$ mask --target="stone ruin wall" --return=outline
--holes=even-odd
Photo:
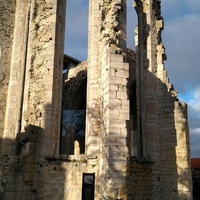
[[[50,155],[58,153],[58,149],[60,120],[62,84],[63,43],[64,39],[65,1],[59,2],[52,0],[47,1],[43,0],[28,1],[20,0],[15,4],[8,1],[4,1],[0,8],[8,12],[3,12],[0,19],[11,23],[4,26],[3,33],[4,44],[2,64],[0,69],[5,71],[2,77],[6,76],[8,92],[6,113],[4,115],[5,123],[3,139],[3,145],[1,149],[2,160],[1,165],[1,187],[0,196],[3,190],[5,189],[5,199],[30,199],[35,198],[35,193],[31,189],[37,178],[37,167],[39,159],[44,155]],[[1,90],[1,107],[6,101],[2,104],[2,96],[7,94]],[[4,65],[6,69],[1,69]],[[2,122],[0,127],[2,131]],[[8,21],[3,17],[7,17]]]
[[[71,69],[67,69],[69,70],[63,76],[63,83],[62,108],[63,110],[68,109],[79,109],[80,104],[79,106],[80,101],[86,101],[86,97],[84,93],[86,93],[86,87],[85,83],[87,79],[87,69],[88,65],[87,61],[84,61],[79,64]],[[84,83],[85,88],[84,89],[82,85],[83,81]],[[84,100],[80,99],[78,98],[84,98]]]
[[[138,16],[138,26],[136,38],[136,65],[136,71],[139,65],[138,61],[144,68],[137,72],[137,77],[142,73],[143,87],[139,86],[143,93],[139,95],[144,99],[144,103],[139,112],[146,112],[145,113],[144,122],[145,126],[143,130],[145,132],[143,141],[144,145],[144,156],[148,159],[143,161],[147,165],[140,164],[134,161],[130,162],[130,168],[134,169],[135,174],[138,180],[137,188],[139,188],[141,184],[141,188],[138,198],[145,198],[146,194],[148,194],[151,198],[176,199],[183,198],[192,199],[189,146],[190,146],[188,138],[189,134],[188,130],[187,113],[187,109],[186,105],[178,100],[177,94],[169,80],[164,65],[164,61],[166,58],[165,51],[161,36],[163,28],[163,19],[161,15],[160,1],[152,1],[147,0],[143,1],[135,1],[135,6]],[[144,177],[149,177],[149,190],[147,189],[147,185],[142,181]],[[141,168],[147,170],[141,170],[146,174],[141,176],[138,174]],[[139,55],[144,54],[141,59]],[[143,111],[142,107],[146,108]],[[143,193],[144,190],[148,193]],[[169,191],[171,195],[169,198]]]
[[[190,168],[186,168],[187,173],[180,173],[179,166],[190,166],[190,157],[188,151],[189,144],[188,139],[188,129],[186,109],[187,109],[184,104],[179,102],[176,92],[170,82],[164,67],[164,60],[166,59],[165,50],[162,42],[161,33],[163,29],[163,20],[160,11],[160,2],[154,1],[152,5],[152,9],[149,14],[148,1],[144,1],[141,6],[140,1],[136,1],[142,9],[138,12],[139,24],[143,24],[145,22],[150,25],[150,29],[147,25],[146,29],[138,30],[139,32],[138,42],[144,40],[144,47],[139,47],[138,51],[143,51],[146,55],[149,62],[148,69],[144,69],[144,80],[146,80],[145,87],[146,94],[145,99],[146,100],[145,105],[147,111],[146,120],[146,131],[145,135],[146,155],[153,160],[157,160],[154,164],[145,166],[150,166],[151,173],[160,175],[157,176],[157,185],[156,182],[156,175],[152,181],[153,185],[150,184],[153,192],[152,195],[160,196],[160,198],[166,198],[168,191],[172,191],[172,198],[176,200],[178,193],[181,198],[191,198],[191,181]],[[181,140],[179,136],[181,130],[177,128],[177,122],[182,120],[181,125],[186,131],[181,133],[185,135]],[[187,176],[188,185],[180,184],[177,176],[182,177]],[[177,149],[187,149],[184,153],[177,153]],[[177,106],[183,110],[177,114]],[[143,63],[147,63],[144,59]],[[173,190],[175,192],[173,197]],[[146,41],[148,45],[145,45]],[[159,191],[163,191],[160,194]]]
[[[15,5],[14,1],[10,0],[3,0],[1,1],[0,12],[0,31],[1,35],[0,40],[0,71],[1,69],[0,78],[0,137],[3,138],[3,133],[5,120],[4,118],[6,110],[6,103],[8,91],[9,78],[10,74],[11,57],[12,51],[13,35],[14,29],[15,9]],[[0,148],[1,150],[2,141],[1,139],[0,144]]]
[[[63,52],[62,45],[64,37],[63,31],[64,27],[65,6],[64,2],[57,5],[54,1],[35,1],[25,2],[22,0],[17,2],[16,7],[14,40],[14,44],[12,50],[12,60],[8,101],[8,105],[7,108],[9,112],[6,113],[6,125],[9,125],[5,129],[4,137],[15,138],[19,132],[16,121],[19,121],[19,116],[22,117],[20,127],[22,132],[25,131],[25,127],[31,125],[43,128],[47,132],[52,134],[47,136],[47,144],[53,143],[56,144],[55,139],[55,134],[58,138],[59,126],[59,115],[61,107],[60,102],[58,97],[61,97],[62,83],[62,71],[63,53],[57,53],[56,57],[54,52]],[[6,143],[4,147],[4,152],[9,152]],[[56,152],[58,147],[53,148],[49,148]],[[50,123],[55,128],[49,128]],[[23,108],[19,106],[21,102]]]
[[[34,187],[34,188],[37,193],[36,199],[46,199],[50,198],[53,200],[62,199],[66,199],[80,200],[82,195],[82,179],[83,173],[95,173],[95,199],[100,199],[101,197],[99,192],[100,190],[100,185],[98,184],[100,180],[99,167],[98,159],[88,160],[85,155],[73,156],[62,156],[54,157],[54,160],[47,158],[45,162],[40,165],[39,178],[37,182]]]
[[[58,149],[60,118],[61,103],[60,101],[62,93],[62,77],[63,49],[64,31],[65,5],[65,1],[58,3],[54,1],[36,0],[37,1],[32,1],[30,13],[30,30],[26,73],[25,86],[25,91],[23,107],[23,122],[22,127],[25,127],[31,124],[35,126],[40,127],[45,131],[41,133],[46,135],[42,140],[40,144],[41,154],[45,155],[49,154],[50,155],[58,153]]]
[[[147,58],[151,61],[150,68],[144,70],[145,82],[144,93],[146,100],[145,105],[146,113],[146,134],[144,139],[145,147],[145,156],[149,159],[141,159],[129,158],[126,138],[128,132],[126,123],[129,119],[128,81],[131,66],[126,63],[125,50],[125,29],[120,32],[125,22],[123,6],[125,5],[125,1],[112,2],[113,8],[109,9],[111,1],[91,1],[90,14],[90,44],[88,73],[89,81],[88,108],[94,112],[87,124],[87,142],[88,146],[86,150],[88,157],[84,155],[76,156],[54,156],[58,151],[59,120],[53,121],[58,118],[60,106],[59,99],[60,91],[61,69],[57,70],[52,66],[62,66],[62,56],[53,57],[55,49],[60,50],[62,34],[63,27],[62,23],[57,27],[57,23],[55,1],[42,1],[36,0],[32,6],[30,18],[30,30],[28,50],[25,93],[24,100],[23,125],[28,127],[19,139],[24,144],[22,152],[17,156],[13,156],[9,163],[10,179],[6,179],[8,174],[3,174],[7,184],[6,191],[8,196],[12,198],[14,193],[16,199],[44,199],[51,198],[57,200],[58,198],[81,199],[82,172],[96,173],[96,182],[95,195],[98,200],[103,194],[111,198],[138,199],[191,199],[191,186],[189,170],[189,149],[187,115],[185,104],[179,102],[167,76],[163,63],[165,57],[164,48],[160,40],[160,32],[162,28],[162,21],[155,18],[155,13],[150,13],[153,17],[152,31],[149,38],[144,38],[152,48],[144,49],[140,47],[146,57],[142,62],[146,64]],[[22,34],[16,29],[15,36],[15,45],[13,58],[15,62],[11,76],[12,81],[16,72],[17,77],[21,77],[20,64],[23,57],[17,56],[17,37]],[[21,0],[18,9],[27,11],[27,5]],[[14,20],[14,5],[10,4],[13,15],[13,21],[9,27],[12,33]],[[27,17],[17,15],[16,26],[20,26],[19,22]],[[1,57],[9,73],[9,61]],[[6,130],[16,134],[15,125],[12,121],[12,130]],[[11,92],[10,100],[12,100],[12,95],[17,96],[15,87]],[[10,108],[16,107],[16,102],[10,101]],[[47,138],[41,137],[40,133],[48,133]],[[131,76],[137,77],[139,72],[136,70]],[[5,107],[5,102],[0,99],[1,106]],[[122,14],[120,19],[114,18],[120,13]],[[5,34],[5,41],[11,41]],[[10,57],[11,48],[7,47]],[[59,17],[64,13],[60,9]],[[120,106],[120,110],[111,109]],[[6,147],[3,152],[10,152]],[[56,27],[60,32],[54,32]],[[157,51],[157,56],[151,59]],[[99,117],[102,112],[103,120]],[[136,53],[136,67],[138,58]],[[143,10],[148,12],[148,7]],[[143,5],[149,1],[145,0]],[[103,152],[102,147],[101,139],[103,143]]]
[[[120,149],[120,153],[114,146],[123,147],[125,142],[124,137],[127,133],[127,128],[123,131],[124,124],[127,114],[122,112],[123,108],[120,111],[123,115],[123,119],[120,121],[119,110],[111,109],[117,107],[121,108],[119,102],[123,101],[122,106],[127,107],[124,101],[127,97],[122,88],[120,88],[123,84],[128,85],[128,82],[118,85],[126,75],[126,68],[131,72],[131,67],[124,63],[124,41],[125,33],[121,34],[116,30],[125,23],[123,13],[117,22],[115,17],[122,11],[124,1],[118,1],[110,10],[107,2],[95,6],[93,1],[90,6],[92,11],[90,25],[90,39],[89,64],[88,71],[90,88],[89,89],[89,109],[91,100],[94,113],[97,120],[97,124],[87,122],[93,127],[94,133],[89,133],[92,140],[88,138],[87,142],[97,144],[96,147],[89,146],[90,150],[86,153],[94,152],[98,156],[98,152],[97,148],[101,145],[99,139],[95,133],[97,129],[102,133],[101,138],[103,142],[103,153],[100,157],[100,185],[103,185],[100,193],[111,198],[119,196],[123,198],[136,199],[143,199],[147,198],[154,199],[168,199],[191,198],[191,182],[190,169],[187,168],[189,162],[188,145],[189,147],[187,116],[185,105],[178,101],[176,94],[169,80],[163,63],[166,57],[161,37],[161,32],[163,28],[163,22],[160,13],[160,5],[158,1],[155,1],[152,6],[153,12],[149,12],[149,0],[142,3],[143,10],[139,12],[139,18],[142,22],[142,26],[145,27],[145,23],[150,23],[150,27],[146,26],[146,29],[140,30],[140,39],[144,40],[139,48],[144,54],[143,61],[137,58],[136,62],[143,62],[144,66],[143,75],[144,87],[145,109],[146,117],[144,122],[146,130],[143,140],[144,144],[144,157],[147,159],[130,159],[127,163],[123,162],[123,157],[126,153],[126,149]],[[100,110],[103,114],[103,122],[102,126],[98,128],[98,113]],[[95,17],[103,15],[102,22],[98,22],[98,18],[92,18],[92,13]],[[95,101],[102,101],[102,107],[96,107]],[[98,93],[102,90],[103,94],[101,98]],[[98,27],[102,31],[100,35],[98,31]],[[136,69],[136,77],[140,73]],[[115,124],[111,124],[114,116]],[[182,127],[185,132],[176,127]],[[186,171],[182,174],[184,166]],[[96,26],[92,28],[94,21]],[[124,186],[128,191],[127,195]],[[118,159],[114,158],[117,154]],[[183,180],[180,182],[178,177]],[[115,174],[111,173],[115,170]],[[97,68],[102,65],[102,68]],[[115,87],[118,88],[116,92]],[[125,186],[125,179],[127,184]],[[108,171],[106,170],[107,165]]]

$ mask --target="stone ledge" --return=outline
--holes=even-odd
[[[45,160],[49,161],[50,162],[58,161],[67,162],[72,162],[76,160],[77,161],[82,161],[87,159],[86,155],[85,154],[82,154],[78,155],[52,155],[54,156],[50,155],[45,156]]]
[[[128,157],[127,160],[129,163],[133,163],[134,162],[142,164],[153,164],[156,162],[152,160],[147,158],[139,157]]]

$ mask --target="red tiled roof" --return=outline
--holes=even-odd
[[[192,158],[191,161],[191,168],[200,168],[200,158]]]

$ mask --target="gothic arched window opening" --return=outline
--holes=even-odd
[[[61,132],[60,153],[63,154],[71,155],[84,154],[85,152],[85,129],[86,107],[86,99],[87,77],[86,68],[87,62],[83,62],[79,64],[77,62],[75,67],[75,63],[72,67],[67,68],[67,72],[63,76],[63,86],[62,109],[62,121]],[[65,56],[65,61],[68,60],[68,63],[77,61],[72,58],[66,55]]]

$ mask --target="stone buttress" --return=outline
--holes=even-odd
[[[126,168],[128,152],[127,141],[129,113],[129,104],[127,87],[129,75],[129,65],[125,62],[126,42],[126,0],[120,0],[114,1],[90,0],[89,23],[88,79],[87,114],[86,151],[89,160],[89,156],[96,156],[100,158],[100,174],[101,196],[110,199],[127,199],[126,184],[125,175],[126,177]]]
[[[10,67],[10,73],[5,74],[7,79],[9,76],[9,81],[4,126],[1,154],[2,160],[1,166],[2,168],[1,191],[4,190],[4,199],[35,199],[34,186],[37,180],[37,169],[39,161],[46,155],[52,155],[58,153],[58,146],[60,131],[60,120],[62,85],[63,42],[64,38],[65,1],[47,0],[32,0],[28,1],[22,0],[18,0],[15,4],[10,1],[3,1],[3,6],[5,6],[5,13],[11,12],[8,23],[7,28],[7,34],[10,38],[10,49],[5,50],[10,58],[11,62],[7,63],[7,72]],[[3,40],[7,42],[6,34]]]

